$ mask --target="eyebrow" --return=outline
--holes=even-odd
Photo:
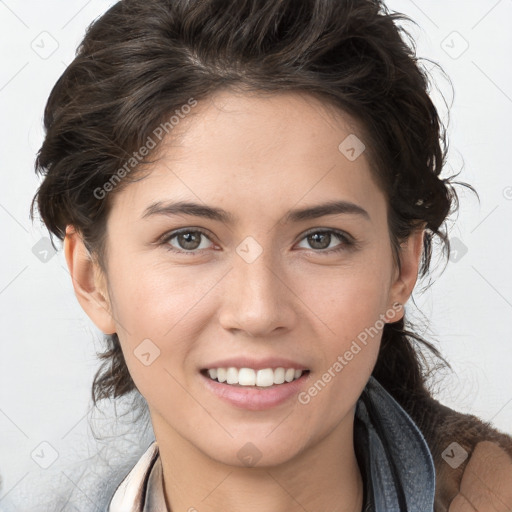
[[[146,208],[141,218],[142,219],[157,215],[169,216],[186,215],[201,217],[221,222],[227,224],[232,224],[236,221],[236,217],[229,212],[221,208],[206,205],[192,202],[184,201],[169,203],[159,201],[152,204]],[[358,215],[367,220],[371,220],[368,212],[360,206],[354,203],[346,201],[332,201],[314,206],[290,210],[284,217],[283,222],[298,222],[317,218],[329,215],[349,214]]]

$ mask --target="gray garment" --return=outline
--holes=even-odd
[[[363,512],[433,512],[435,486],[435,472],[432,457],[423,435],[406,412],[376,380],[371,376],[357,404],[354,425],[354,446],[365,486]],[[163,492],[162,468],[157,443],[153,442],[115,491],[107,512],[167,512]]]
[[[379,383],[375,378],[371,377],[357,404],[354,425],[354,446],[365,484],[365,505],[362,512],[432,512],[434,505],[435,483],[435,472],[433,460],[427,444],[419,429],[407,413]]]

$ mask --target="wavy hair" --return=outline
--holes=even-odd
[[[371,169],[387,197],[389,233],[396,258],[400,242],[419,226],[426,227],[420,277],[428,275],[435,238],[439,241],[446,255],[450,251],[445,219],[459,207],[451,178],[440,178],[447,156],[446,130],[428,93],[430,78],[420,64],[411,35],[396,22],[413,21],[402,13],[390,12],[381,0],[172,0],[124,0],[117,3],[89,26],[74,59],[52,89],[44,113],[45,137],[36,159],[36,171],[45,177],[31,203],[31,217],[36,205],[50,233],[63,241],[67,224],[73,225],[102,268],[106,270],[105,227],[113,196],[138,175],[157,152],[156,148],[104,198],[93,192],[104,186],[147,140],[157,126],[193,98],[199,102],[222,88],[242,88],[255,91],[302,91],[352,115],[362,127]],[[413,399],[430,395],[426,383],[428,370],[422,347],[446,365],[434,345],[415,332],[405,318],[384,326],[379,357],[372,374],[407,409]],[[135,388],[124,359],[117,333],[105,336],[106,350],[98,356],[103,360],[92,385],[92,401],[123,396]]]

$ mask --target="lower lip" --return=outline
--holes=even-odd
[[[287,401],[292,397],[298,394],[305,385],[311,372],[307,372],[297,379],[291,382],[273,386],[266,388],[258,388],[237,386],[221,383],[206,376],[201,373],[200,375],[204,381],[207,388],[219,397],[234,406],[239,408],[256,411],[269,409],[277,406]]]

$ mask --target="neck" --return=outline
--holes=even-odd
[[[275,512],[300,512],[315,510],[327,512],[358,512],[362,510],[363,496],[363,484],[353,445],[353,415],[349,414],[336,428],[315,444],[299,452],[291,459],[278,465],[246,467],[228,465],[213,459],[199,450],[170,427],[162,418],[155,415],[152,419],[162,465],[165,498],[169,512],[185,511],[190,512],[227,512],[271,510]]]

